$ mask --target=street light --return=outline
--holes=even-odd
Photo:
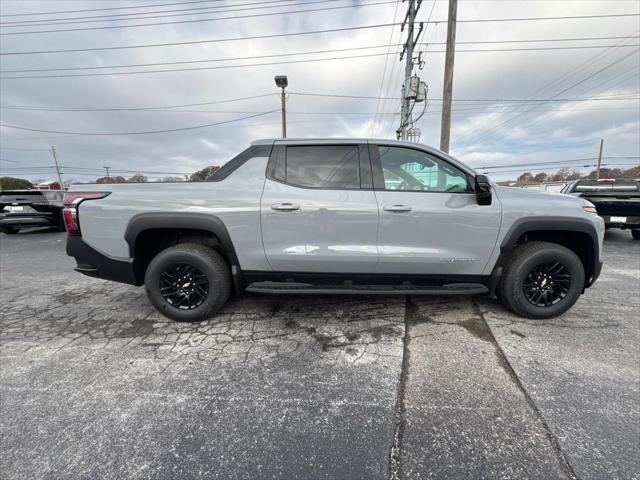
[[[286,139],[286,120],[285,93],[285,89],[288,85],[288,80],[286,75],[278,75],[274,77],[277,87],[281,88],[281,105],[282,127],[282,137]]]

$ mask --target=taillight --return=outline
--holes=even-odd
[[[103,198],[110,194],[110,192],[70,192],[65,193],[63,214],[67,235],[80,235],[80,229],[78,219],[78,205],[85,200],[98,199]]]

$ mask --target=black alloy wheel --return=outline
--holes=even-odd
[[[186,263],[178,263],[168,268],[160,274],[160,291],[163,298],[172,306],[185,310],[191,310],[196,308],[203,304],[209,293],[209,283],[206,275],[193,265]]]
[[[505,306],[518,315],[525,318],[540,319],[557,317],[565,312],[575,304],[585,288],[585,270],[581,260],[573,251],[562,245],[543,241],[530,241],[517,246],[506,260],[502,276],[496,292],[499,299]]]
[[[148,297],[156,309],[164,315],[174,320],[187,322],[202,321],[221,309],[229,297],[232,285],[230,267],[220,253],[205,245],[193,243],[181,243],[163,250],[153,258],[146,269],[144,282]]]
[[[570,287],[572,277],[566,266],[559,262],[548,262],[539,264],[532,269],[523,283],[523,290],[526,297],[531,304],[541,307],[548,307],[556,304],[566,297]]]

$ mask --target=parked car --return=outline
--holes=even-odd
[[[0,231],[9,234],[17,234],[22,227],[45,226],[54,227],[61,231],[65,230],[62,214],[64,191],[17,190],[0,191]]]
[[[407,142],[358,139],[276,140],[258,140],[202,183],[80,185],[66,196],[64,213],[68,231],[67,253],[76,258],[79,273],[136,285],[144,284],[151,303],[166,316],[179,321],[195,321],[204,319],[224,306],[232,290],[276,294],[310,293],[333,294],[470,295],[496,293],[500,300],[517,314],[529,318],[549,318],[567,311],[600,274],[604,223],[591,203],[581,198],[500,187],[457,160],[431,147]]]
[[[640,240],[640,184],[637,180],[619,179],[599,179],[597,180],[579,180],[569,183],[561,192],[583,198],[594,204],[598,214],[604,219],[606,228],[630,229],[634,239]]]

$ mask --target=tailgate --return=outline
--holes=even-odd
[[[640,192],[631,192],[627,193],[617,192],[595,192],[593,193],[586,193],[579,196],[594,204],[599,215],[630,216],[640,216]]]
[[[44,196],[41,191],[35,190],[29,191],[13,192],[7,191],[0,193],[0,214],[4,214],[7,216],[34,215],[35,214],[52,215],[51,204]]]

